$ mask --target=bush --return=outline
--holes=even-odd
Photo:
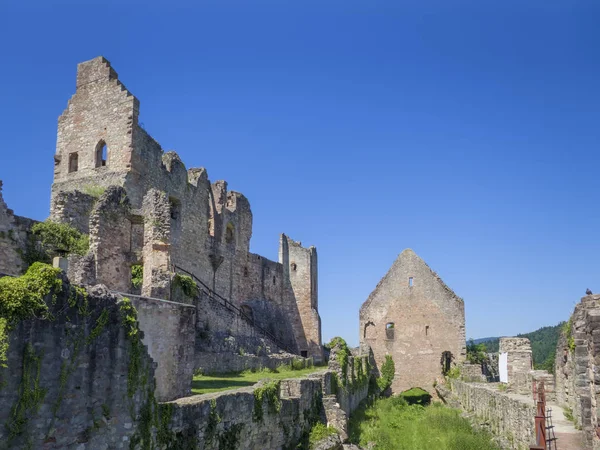
[[[338,434],[338,431],[333,427],[327,426],[320,422],[317,422],[312,428],[310,432],[309,440],[310,448],[314,448],[315,444],[329,436]]]
[[[142,286],[143,280],[143,265],[139,264],[136,264],[131,266],[131,280],[132,286],[136,289],[140,288]]]
[[[415,404],[426,406],[430,404],[432,396],[426,391],[420,388],[416,387],[406,391],[405,391],[398,395],[407,402],[406,403],[410,405]]]
[[[36,224],[32,227],[32,231],[35,237],[39,238],[45,250],[50,254],[55,254],[58,252],[64,252],[68,254],[72,254],[85,255],[89,249],[89,237],[68,224],[59,223],[48,220]]]
[[[191,277],[187,275],[182,275],[178,273],[174,274],[173,285],[180,287],[183,294],[190,298],[194,298],[198,297],[200,291],[195,281]]]

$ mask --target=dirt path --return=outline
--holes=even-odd
[[[565,418],[563,408],[553,403],[548,403],[546,407],[552,409],[552,421],[554,426],[554,430],[557,440],[557,448],[560,450],[580,450],[583,448],[582,443],[582,432],[574,428],[573,423]]]

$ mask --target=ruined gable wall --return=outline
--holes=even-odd
[[[377,366],[381,367],[387,354],[391,355],[395,363],[396,375],[391,388],[396,393],[417,386],[433,393],[433,382],[442,377],[441,358],[443,352],[450,351],[454,356],[454,363],[459,364],[463,362],[466,356],[464,323],[464,305],[414,252],[405,250],[362,307],[360,313],[360,339],[371,346]],[[394,323],[393,338],[388,338],[386,327],[388,323]],[[413,277],[413,287],[409,286],[409,277]]]
[[[132,139],[132,129],[137,122],[139,111],[139,102],[119,81],[116,73],[104,58],[99,57],[78,65],[76,92],[69,101],[67,108],[59,118],[52,197],[62,191],[94,189],[114,185],[122,186],[131,167]],[[104,142],[108,147],[106,166],[97,165],[97,147]],[[77,171],[68,172],[74,169],[72,159],[77,154]]]

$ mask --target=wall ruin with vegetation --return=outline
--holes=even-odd
[[[448,385],[438,385],[436,389],[440,397],[447,403],[453,406],[459,406],[466,411],[472,413],[479,419],[489,424],[490,431],[506,438],[511,449],[527,450],[534,441],[535,421],[536,410],[533,401],[525,402],[519,398],[512,397],[508,394],[498,391],[492,384],[470,383],[452,379]]]

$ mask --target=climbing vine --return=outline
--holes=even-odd
[[[391,356],[392,355],[385,355],[385,360],[381,367],[381,377],[377,381],[380,391],[384,392],[390,387],[394,378],[395,374],[395,364]]]
[[[9,434],[9,439],[11,440],[18,435],[22,434],[29,418],[38,411],[45,397],[47,390],[40,387],[41,361],[43,355],[37,355],[32,345],[29,342],[25,347],[23,357],[23,369],[21,383],[19,390],[19,395],[17,400],[11,409],[10,416],[6,424]]]
[[[253,420],[256,422],[260,422],[263,420],[264,414],[263,408],[265,399],[268,406],[269,412],[275,414],[279,412],[281,407],[280,392],[280,381],[276,381],[269,381],[254,390],[254,403]]]

